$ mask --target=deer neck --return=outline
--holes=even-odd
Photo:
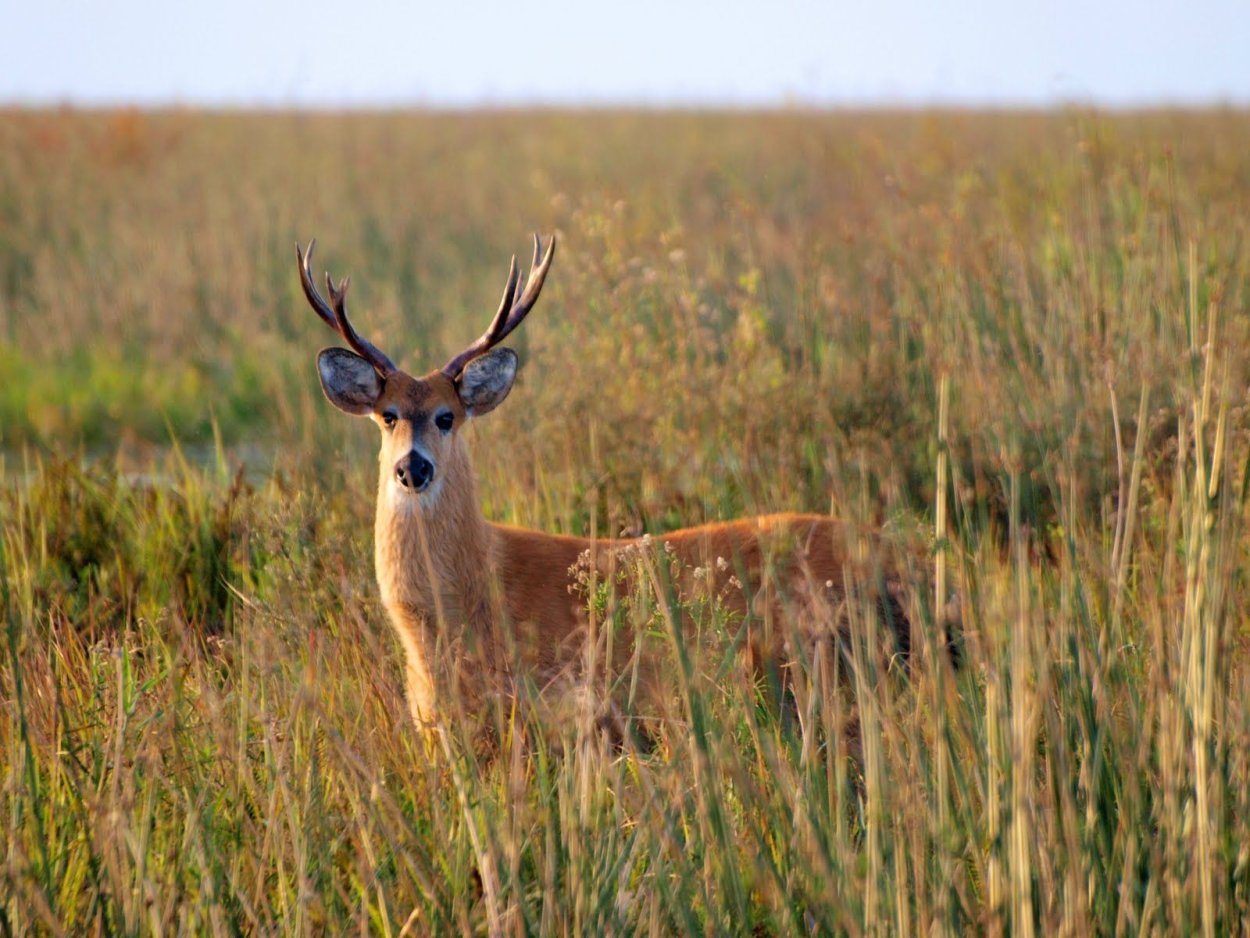
[[[385,466],[380,473],[375,526],[375,563],[382,599],[397,626],[405,627],[399,619],[420,618],[423,632],[432,628],[488,627],[489,587],[493,565],[493,540],[491,530],[480,509],[472,467],[463,443],[457,440],[430,490],[416,497],[395,486]]]

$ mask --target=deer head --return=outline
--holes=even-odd
[[[507,397],[516,376],[519,358],[510,348],[496,346],[520,324],[537,300],[554,256],[556,241],[554,234],[544,253],[540,238],[535,234],[534,260],[523,287],[514,256],[500,306],[486,332],[439,369],[417,378],[407,373],[354,329],[344,304],[350,278],[337,283],[326,273],[329,304],[315,288],[311,274],[311,258],[316,241],[310,241],[306,252],[296,245],[300,279],[306,298],[319,317],[342,337],[350,348],[324,348],[317,357],[319,378],[327,399],[347,414],[371,417],[382,432],[380,459],[384,483],[388,476],[395,496],[436,498],[444,480],[444,471],[455,463],[458,430],[468,418],[489,413]]]

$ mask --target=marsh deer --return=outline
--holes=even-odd
[[[523,283],[514,257],[498,310],[484,333],[438,369],[417,378],[405,372],[353,327],[346,308],[347,278],[336,285],[327,272],[328,303],[315,288],[310,270],[314,242],[296,252],[303,291],[317,315],[340,335],[349,348],[326,348],[317,355],[318,374],[327,399],[344,413],[371,418],[381,432],[375,525],[375,568],[383,603],[406,654],[407,697],[413,719],[423,728],[436,724],[450,700],[462,711],[479,710],[487,695],[512,693],[519,674],[542,688],[579,671],[587,642],[587,601],[572,588],[576,569],[591,557],[613,557],[613,551],[657,543],[685,574],[687,586],[703,585],[752,628],[746,648],[759,662],[795,654],[769,620],[784,603],[787,612],[830,624],[854,566],[848,531],[836,520],[818,515],[776,514],[694,527],[642,540],[594,541],[488,522],[479,506],[471,460],[461,430],[470,419],[486,415],[506,400],[517,373],[518,355],[499,343],[518,327],[537,301],[555,255],[555,235],[545,249],[535,234],[534,261]],[[893,610],[899,647],[905,653],[909,641],[890,580],[874,601]]]

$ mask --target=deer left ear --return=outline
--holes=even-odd
[[[500,347],[471,360],[466,365],[456,381],[457,392],[461,402],[470,416],[481,416],[496,408],[508,395],[514,382],[518,366],[518,356],[511,349]]]
[[[371,412],[382,391],[382,383],[373,365],[355,353],[341,348],[327,348],[320,352],[317,359],[318,371],[324,393],[332,404],[347,413],[354,415],[365,415]]]

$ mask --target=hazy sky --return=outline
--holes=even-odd
[[[384,3],[148,0],[3,0],[6,49],[0,72],[0,100],[7,103],[286,105],[448,105],[542,103],[729,104],[1045,104],[1077,101],[1119,106],[1159,103],[1250,103],[1250,4],[1247,0],[1032,2],[970,0],[940,3],[900,0],[739,2],[735,0],[595,3],[589,0]]]

